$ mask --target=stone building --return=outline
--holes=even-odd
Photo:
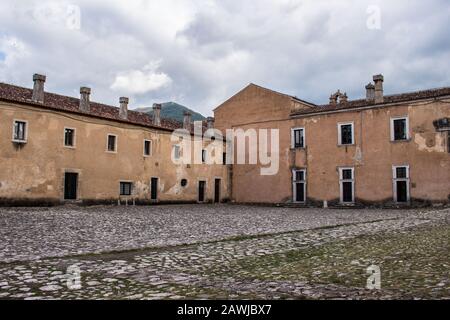
[[[383,75],[373,76],[374,83],[366,85],[366,98],[350,101],[345,93],[337,92],[331,95],[329,103],[325,105],[317,105],[294,97],[251,84],[219,106],[214,111],[216,128],[222,130],[234,128],[251,129],[279,129],[279,170],[277,175],[262,175],[256,169],[263,166],[260,162],[256,164],[234,165],[232,169],[231,200],[242,203],[296,203],[300,205],[388,205],[434,203],[445,203],[450,201],[450,87],[387,96],[383,92]]]
[[[223,165],[193,164],[174,164],[171,154],[180,152],[178,145],[171,140],[172,130],[183,127],[181,123],[160,118],[160,105],[154,105],[155,113],[153,118],[149,115],[128,110],[128,97],[119,98],[119,107],[90,102],[90,88],[81,87],[79,99],[46,92],[44,88],[46,76],[34,75],[34,87],[31,89],[0,83],[0,205],[49,205],[70,202],[89,204],[102,203],[119,203],[123,204],[165,202],[199,202],[226,201],[228,197],[228,168]],[[184,126],[191,132],[190,115],[186,113]]]

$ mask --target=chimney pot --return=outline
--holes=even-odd
[[[374,74],[373,79],[375,83],[375,95],[374,100],[375,98],[375,103],[382,103],[384,102],[383,85],[384,79],[383,75],[379,74],[380,75],[375,75]]]
[[[128,117],[128,108],[129,98],[125,97],[120,97],[119,100],[120,105],[119,116],[122,119],[126,120]]]
[[[162,108],[161,104],[155,103],[153,105],[153,124],[157,126],[160,126],[161,124],[161,116],[160,118],[161,106]]]
[[[190,112],[186,111],[185,110],[184,115],[183,128],[190,131],[191,129],[191,116],[192,116]]]
[[[207,117],[207,129],[211,129],[214,128],[214,124],[215,120],[214,117]]]
[[[80,90],[80,96],[79,107],[80,111],[87,112],[91,111],[90,110],[90,97],[91,89],[87,87],[81,87]]]
[[[44,84],[46,80],[46,75],[34,74],[33,77],[34,84],[33,89],[32,97],[32,101],[42,103],[44,102]]]

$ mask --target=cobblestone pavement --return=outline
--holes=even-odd
[[[308,298],[358,299],[375,298],[415,298],[414,293],[391,290],[364,290],[364,283],[347,285],[339,281],[315,282],[309,278],[287,277],[283,272],[284,265],[272,265],[271,259],[279,262],[292,254],[339,243],[349,247],[362,237],[384,237],[434,228],[447,228],[450,223],[450,209],[434,210],[330,210],[231,206],[190,206],[63,208],[41,209],[1,209],[1,227],[0,298],[9,299],[196,299],[222,298],[226,299],[243,298],[259,299]],[[448,262],[445,257],[439,269],[431,264],[432,274],[436,269],[438,282],[427,285],[433,293],[425,292],[417,298],[450,298],[450,283],[448,279]],[[448,241],[438,243],[444,253],[449,251]],[[370,261],[359,261],[363,273]],[[250,261],[260,269],[249,268]],[[444,239],[450,229],[444,229]]]
[[[116,251],[163,246],[168,246],[218,240],[238,236],[256,235],[303,230],[321,227],[411,216],[418,212],[413,210],[333,210],[280,208],[225,205],[216,206],[210,205],[169,205],[171,206],[135,207],[106,206],[81,208],[77,207],[32,208],[0,208],[0,238],[2,242],[0,249],[0,262],[26,261],[34,259],[72,255]]]

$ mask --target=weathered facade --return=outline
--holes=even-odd
[[[148,115],[128,110],[128,99],[124,97],[119,100],[120,108],[89,102],[90,88],[81,87],[79,99],[44,92],[45,76],[35,75],[33,90],[0,83],[0,205],[22,205],[57,204],[69,201],[86,204],[103,203],[115,203],[200,202],[225,201],[229,198],[227,165],[175,164],[171,158],[175,143],[171,141],[172,130],[184,126],[176,122],[159,118],[159,105],[154,106],[156,115],[154,119]]]
[[[331,96],[329,104],[319,106],[299,99],[251,84],[215,109],[215,127],[221,130],[232,129],[279,129],[279,170],[277,175],[260,175],[261,164],[233,165],[231,200],[243,203],[296,203],[300,205],[390,205],[434,203],[447,203],[450,199],[450,87],[389,96],[383,94],[383,76],[374,76],[374,84],[366,85],[366,99],[349,101],[347,95],[339,91]]]

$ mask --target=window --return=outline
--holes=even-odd
[[[409,187],[409,166],[405,165],[406,166],[393,166],[393,197],[395,202],[400,203],[406,203],[410,200]]]
[[[75,145],[75,129],[69,128],[65,128],[64,133],[64,145],[67,147],[74,147]]]
[[[404,141],[409,139],[408,118],[406,117],[399,117],[397,118],[391,118],[391,141]]]
[[[345,204],[346,203],[354,203],[354,168],[339,168],[339,172],[340,192],[340,202]]]
[[[109,134],[107,138],[107,151],[110,152],[116,152],[117,146],[117,136],[115,135]]]
[[[292,137],[291,136],[292,141],[291,146],[292,144],[292,148],[304,148],[305,146],[305,129],[303,128],[294,128],[291,133]]]
[[[341,123],[343,124],[338,124],[338,144],[341,145],[350,145],[354,144],[354,124],[352,123]]]
[[[132,189],[132,183],[130,182],[120,182],[120,195],[123,196],[127,196],[131,195]]]
[[[180,184],[181,184],[182,187],[186,187],[188,182],[187,179],[182,179]]]
[[[206,150],[202,150],[202,163],[205,163],[206,161]]]
[[[27,122],[25,121],[14,120],[13,133],[13,141],[18,142],[26,142],[27,138]]]
[[[150,156],[151,154],[152,141],[150,140],[144,140],[144,156]]]
[[[180,160],[181,153],[180,146],[178,145],[174,145],[173,148],[174,155],[174,159],[178,160],[179,158]]]
[[[293,170],[293,202],[298,203],[302,203],[306,202],[306,171],[307,170],[304,169],[300,170]]]
[[[226,162],[227,158],[227,155],[224,151],[222,161],[223,165],[226,165],[227,163],[226,164],[227,160]]]

